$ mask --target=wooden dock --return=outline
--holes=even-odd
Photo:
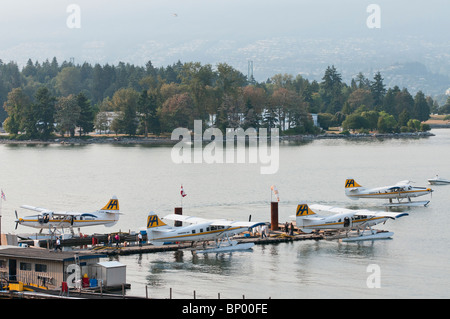
[[[173,251],[192,248],[191,243],[184,243],[161,245],[154,245],[145,243],[140,246],[136,243],[130,243],[127,245],[112,246],[104,245],[97,245],[89,249],[93,252],[108,255],[125,255]],[[239,237],[233,237],[233,239],[241,243],[253,243],[256,245],[262,245],[282,243],[305,240],[319,240],[323,239],[323,234],[312,234],[298,233],[294,235],[287,235],[280,231],[274,232],[272,230],[270,236],[262,238],[258,236],[248,237],[243,236]]]
[[[120,232],[119,235],[120,238],[118,243],[114,242],[108,242],[108,234],[97,234],[79,236],[61,240],[61,246],[70,247],[76,250],[80,250],[84,252],[88,251],[94,253],[100,253],[106,255],[125,255],[174,251],[182,249],[187,249],[192,247],[191,242],[186,242],[174,244],[158,245],[150,244],[146,242],[146,236],[144,235],[144,243],[139,247],[137,240],[137,234]],[[277,244],[279,243],[306,240],[319,240],[324,239],[323,233],[312,233],[310,234],[304,233],[295,228],[292,236],[288,234],[284,231],[284,225],[280,225],[280,229],[275,231],[271,230],[269,235],[263,238],[260,236],[251,236],[249,232],[244,232],[245,236],[233,237],[233,239],[243,243],[248,243],[252,242],[256,245]],[[31,245],[38,245],[43,248],[53,249],[54,245],[54,240],[46,239],[37,241],[27,240],[19,241]]]

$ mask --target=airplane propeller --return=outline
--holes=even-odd
[[[16,225],[15,226],[15,231],[17,229],[19,222],[17,211],[18,210],[15,210],[16,222],[15,220]]]

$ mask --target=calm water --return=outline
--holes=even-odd
[[[26,204],[61,210],[91,211],[103,207],[112,195],[118,195],[122,215],[118,224],[110,228],[96,227],[81,229],[86,233],[137,230],[144,228],[148,211],[154,211],[164,215],[173,212],[173,208],[180,205],[180,184],[188,195],[183,200],[183,214],[210,218],[226,218],[243,220],[270,221],[271,185],[276,185],[280,193],[279,222],[290,221],[299,200],[352,208],[382,209],[378,205],[383,201],[369,200],[352,201],[344,195],[344,182],[347,177],[351,177],[364,186],[384,186],[408,179],[418,186],[427,186],[427,179],[437,174],[450,179],[450,130],[433,130],[435,137],[415,140],[356,141],[336,140],[319,140],[300,145],[282,144],[280,148],[280,168],[274,175],[260,175],[260,164],[173,164],[170,155],[171,147],[96,145],[76,146],[58,145],[36,146],[14,145],[0,145],[0,185],[8,199],[2,203],[2,232],[33,232],[31,228],[21,226],[15,231],[14,210],[18,210],[20,216],[30,215],[19,206]],[[119,257],[119,261],[127,265],[127,282],[132,285],[128,294],[144,296],[146,284],[151,297],[167,298],[172,287],[174,298],[192,298],[194,289],[198,298],[232,298],[316,298],[450,298],[450,270],[449,233],[450,186],[433,186],[434,192],[429,206],[408,209],[409,216],[376,227],[395,232],[394,239],[373,242],[341,243],[334,241],[303,241],[273,245],[255,246],[252,251],[194,257],[188,252],[172,252]],[[380,288],[368,288],[366,282],[371,273],[366,268],[372,264],[378,265],[381,272]]]

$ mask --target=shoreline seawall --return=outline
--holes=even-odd
[[[181,141],[178,140],[171,140],[170,137],[133,137],[125,136],[109,137],[103,136],[99,137],[94,136],[90,137],[79,138],[75,137],[62,137],[46,140],[24,140],[4,138],[0,139],[0,144],[66,144],[70,145],[77,144],[134,144],[157,145],[173,145]],[[371,133],[363,134],[359,133],[355,134],[331,134],[329,133],[317,135],[280,135],[280,141],[309,141],[323,139],[392,139],[390,138],[399,139],[410,139],[425,138],[435,136],[435,134],[428,132],[417,132],[413,133]],[[208,143],[212,140],[203,140],[204,143]]]

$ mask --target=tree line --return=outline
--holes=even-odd
[[[195,119],[201,119],[205,126],[214,126],[221,129],[241,127],[279,127],[282,134],[316,134],[321,130],[314,126],[310,114],[317,113],[321,127],[327,129],[332,126],[341,126],[345,129],[374,130],[385,132],[409,131],[423,129],[419,123],[428,119],[431,113],[446,109],[450,102],[440,108],[432,98],[419,91],[414,97],[404,88],[395,87],[387,89],[379,72],[370,80],[360,73],[349,84],[343,83],[341,75],[334,66],[328,66],[321,81],[311,81],[299,75],[277,74],[262,82],[258,82],[225,63],[220,63],[215,66],[198,62],[175,63],[166,67],[154,67],[150,60],[144,67],[121,62],[116,65],[92,65],[86,62],[80,65],[65,61],[60,63],[54,58],[43,62],[29,60],[21,71],[15,62],[3,63],[0,59],[0,102],[3,106],[0,116],[4,129],[14,137],[49,139],[54,133],[75,135],[77,130],[81,136],[96,130],[132,135],[169,132],[178,127],[192,128]]]

